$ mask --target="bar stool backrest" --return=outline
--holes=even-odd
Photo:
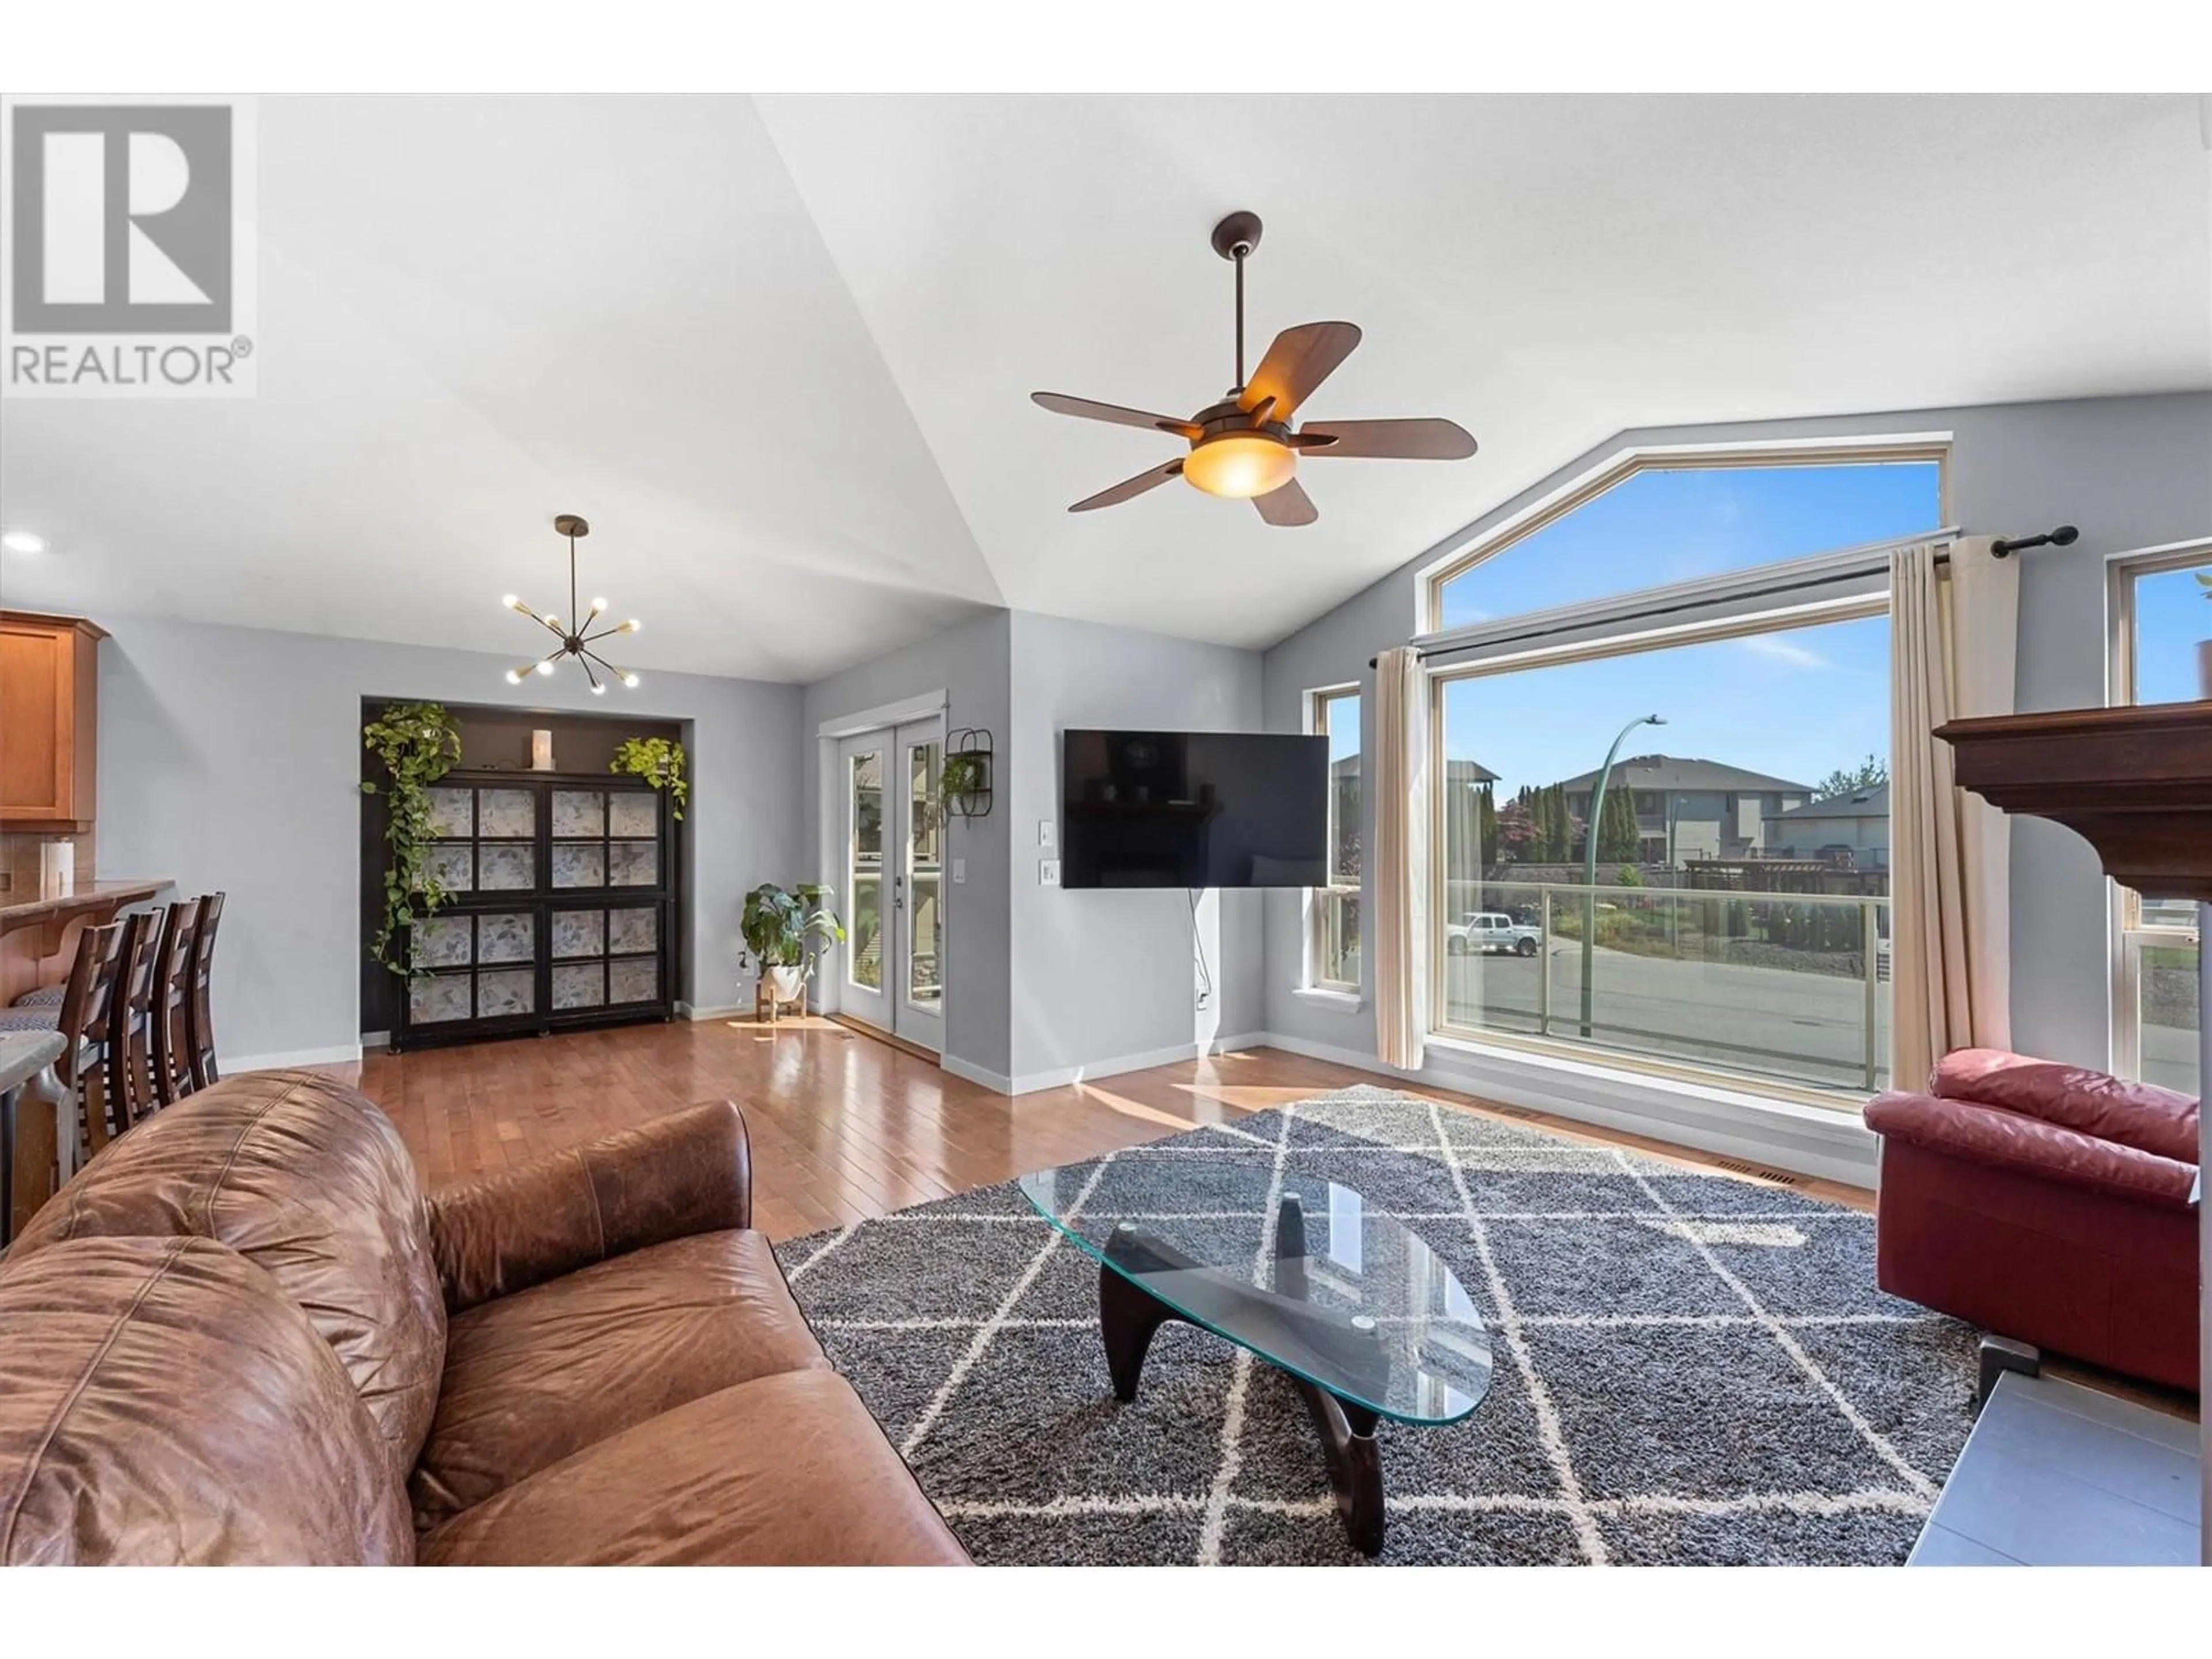
[[[153,1078],[157,1104],[166,1106],[191,1094],[195,1087],[190,1062],[187,1024],[201,902],[197,898],[170,903],[163,918],[156,949],[151,1010],[151,1049]]]
[[[124,931],[111,998],[110,1042],[112,1066],[119,1079],[113,1097],[121,1108],[119,1130],[126,1130],[150,1115],[160,1104],[152,1065],[151,1035],[155,969],[164,915],[158,910],[130,913],[119,920]]]
[[[200,896],[198,923],[193,945],[191,991],[186,1009],[187,1059],[196,1087],[202,1088],[218,1079],[210,1004],[211,967],[217,929],[224,903],[224,892]]]

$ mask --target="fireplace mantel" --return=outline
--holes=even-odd
[[[2074,830],[2095,847],[2110,877],[2151,898],[2212,901],[2212,700],[2187,703],[2069,710],[1952,720],[1936,730],[1954,749],[1955,781],[2004,811],[2046,817]]]

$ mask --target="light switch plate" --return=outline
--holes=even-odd
[[[1056,825],[1053,820],[1039,821],[1038,828],[1037,844],[1042,850],[1053,850],[1056,845]]]
[[[963,884],[965,880],[965,858],[954,858],[951,862],[951,880],[956,884]]]
[[[1039,861],[1039,882],[1041,886],[1057,887],[1060,884],[1060,863],[1056,858]]]

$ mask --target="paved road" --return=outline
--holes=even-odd
[[[1595,953],[1593,1041],[1607,1046],[1668,1057],[1705,1060],[1813,1085],[1865,1089],[1865,984],[1856,977],[1771,968],[1641,956],[1600,947]],[[1448,994],[1454,1023],[1531,1032],[1538,1028],[1540,958],[1479,956],[1448,958]],[[1579,945],[1554,941],[1549,950],[1552,1036],[1577,1036],[1582,958]],[[1879,985],[1875,1087],[1887,1087],[1889,1040],[1889,986]]]

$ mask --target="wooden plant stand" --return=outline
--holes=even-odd
[[[775,1024],[784,1013],[790,1012],[805,1017],[806,981],[801,979],[795,996],[788,1000],[779,999],[769,977],[763,973],[756,982],[756,1021],[763,1024]]]

